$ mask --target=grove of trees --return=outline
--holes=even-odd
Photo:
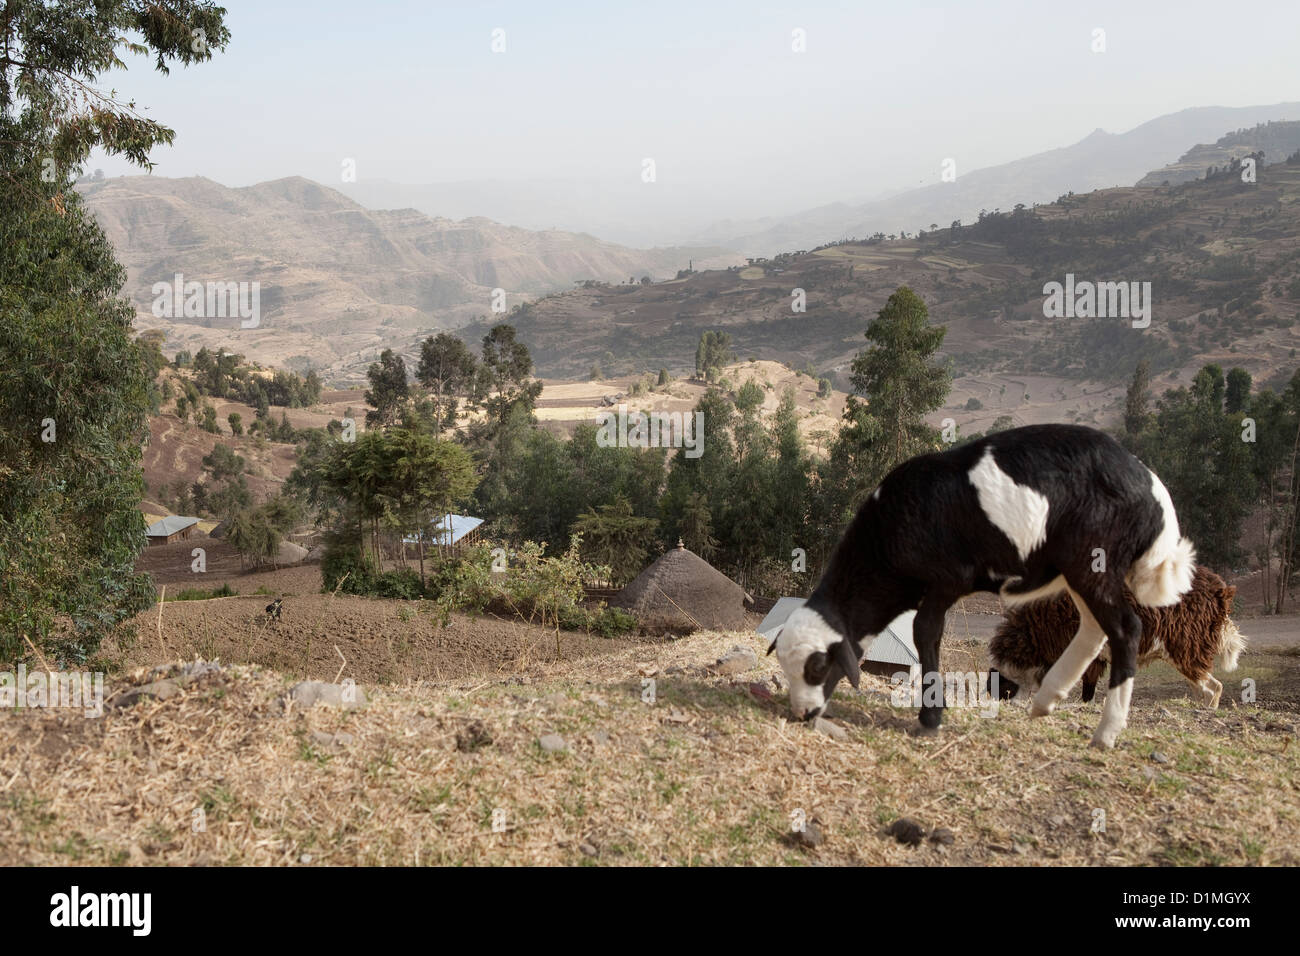
[[[1253,393],[1251,377],[1244,369],[1233,368],[1227,374],[1215,363],[1202,367],[1189,386],[1170,389],[1156,399],[1150,393],[1150,368],[1144,361],[1137,366],[1126,398],[1121,439],[1159,475],[1168,488],[1179,516],[1181,530],[1196,543],[1199,560],[1222,572],[1244,567],[1253,556],[1264,570],[1264,603],[1277,614],[1288,608],[1285,583],[1291,581],[1300,557],[1297,526],[1300,504],[1300,369],[1279,394],[1265,388]],[[1247,534],[1247,522],[1257,515],[1259,527]]]

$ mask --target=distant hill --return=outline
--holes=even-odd
[[[335,190],[296,176],[243,188],[230,188],[201,177],[179,179],[139,176],[80,183],[79,188],[128,270],[127,294],[140,313],[150,313],[154,282],[172,282],[178,272],[188,281],[260,282],[261,327],[241,330],[237,321],[224,319],[146,319],[143,324],[163,326],[168,334],[167,351],[220,345],[267,364],[301,368],[311,365],[336,377],[353,377],[383,346],[408,346],[430,329],[453,328],[490,313],[493,288],[505,289],[507,306],[587,279],[618,280],[671,277],[690,263],[727,265],[738,257],[706,249],[630,249],[580,234],[518,229],[477,217],[458,221],[427,216],[412,209],[369,211]]]
[[[1193,147],[1176,162],[1148,173],[1137,185],[1142,186],[1173,185],[1202,178],[1211,167],[1222,168],[1232,161],[1263,150],[1265,164],[1280,163],[1300,149],[1300,122],[1286,121],[1260,124],[1249,129],[1241,129],[1221,137],[1213,144],[1200,144]]]
[[[1300,120],[1300,103],[1282,103],[1277,105],[1239,108],[1215,107],[1194,108],[1157,118],[1120,135],[1099,129],[1075,144],[984,169],[966,170],[957,155],[956,180],[911,190],[886,199],[855,205],[833,204],[785,217],[742,223],[719,223],[701,233],[698,240],[737,250],[748,256],[766,256],[797,249],[806,249],[847,238],[867,238],[877,233],[894,234],[929,229],[932,223],[945,228],[956,218],[968,223],[982,211],[1009,210],[1017,203],[1049,202],[1069,192],[1082,193],[1102,188],[1133,185],[1153,168],[1172,162],[1193,144],[1215,140],[1228,130],[1270,121]],[[934,176],[940,171],[936,157]]]
[[[1094,383],[1103,391],[1122,387],[1139,358],[1148,357],[1167,388],[1205,361],[1242,366],[1262,382],[1295,368],[1300,329],[1300,163],[1263,166],[1253,186],[1229,175],[1178,186],[1102,190],[908,240],[839,244],[644,287],[584,288],[546,297],[522,307],[511,319],[532,351],[542,375],[579,378],[597,361],[608,375],[664,367],[678,373],[692,368],[699,335],[705,329],[728,331],[739,359],[755,356],[812,368],[845,388],[848,362],[862,346],[865,327],[897,286],[909,285],[927,302],[932,320],[948,327],[943,353],[954,361],[961,399],[978,398],[990,419],[1000,409],[1032,421],[1023,393],[1037,403],[1070,383]],[[1048,319],[1043,314],[1043,285],[1071,273],[1086,281],[1152,282],[1153,310],[1149,329],[1135,329],[1124,319]],[[807,312],[792,312],[792,289],[806,293]],[[1043,380],[1031,388],[1014,385],[1036,376]],[[1089,400],[1086,415],[1101,409]]]

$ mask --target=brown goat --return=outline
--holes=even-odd
[[[1236,590],[1207,568],[1197,567],[1191,588],[1176,605],[1155,608],[1138,605],[1126,588],[1126,599],[1143,621],[1139,653],[1139,667],[1159,658],[1167,659],[1199,692],[1201,702],[1217,709],[1223,685],[1211,673],[1216,654],[1227,671],[1234,670],[1246,640],[1228,616]],[[990,642],[991,675],[998,674],[1000,698],[1014,697],[1022,684],[1031,693],[1074,637],[1080,625],[1079,613],[1069,594],[1012,608]],[[1088,667],[1082,679],[1082,700],[1091,701],[1110,655],[1108,645]]]

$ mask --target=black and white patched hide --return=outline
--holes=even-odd
[[[859,652],[856,646],[834,627],[816,610],[805,605],[792,612],[772,645],[788,681],[790,705],[796,719],[811,719],[823,713],[827,702],[839,681],[847,676],[854,688],[859,685]]]
[[[1070,425],[1039,425],[1007,430],[947,451],[918,456],[894,468],[867,499],[845,532],[809,602],[792,614],[773,645],[789,683],[791,708],[797,718],[820,713],[840,677],[857,680],[856,662],[861,646],[905,610],[918,609],[916,639],[924,668],[927,657],[936,662],[944,612],[958,599],[977,590],[1000,593],[1010,604],[1034,600],[1069,589],[1098,611],[1118,601],[1126,583],[1142,605],[1173,604],[1190,586],[1195,557],[1190,542],[1180,536],[1172,502],[1159,479],[1114,439],[1095,429]]]

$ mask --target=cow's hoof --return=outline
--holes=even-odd
[[[1094,735],[1090,742],[1090,747],[1094,749],[1103,750],[1109,750],[1113,749],[1119,732],[1104,732],[1099,729]]]
[[[1037,695],[1031,701],[1028,711],[1030,718],[1049,716],[1055,709],[1055,701],[1042,701]]]
[[[919,724],[913,728],[912,733],[915,737],[932,738],[940,736],[940,726],[929,727]]]

